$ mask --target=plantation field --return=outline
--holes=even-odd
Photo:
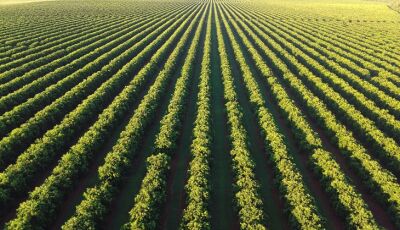
[[[385,1],[342,0],[167,0],[73,1],[67,0],[10,4],[0,1],[0,228],[11,229],[306,229],[400,229],[400,16],[393,4]]]

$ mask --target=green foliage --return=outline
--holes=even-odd
[[[180,30],[177,30],[174,36],[171,36],[159,51],[158,59],[155,59],[139,72],[131,82],[100,115],[97,121],[90,128],[79,140],[62,158],[60,163],[53,171],[52,175],[47,179],[43,185],[34,190],[26,204],[36,205],[38,208],[37,212],[31,216],[32,220],[37,217],[37,224],[46,226],[50,220],[49,214],[54,213],[60,204],[60,200],[73,186],[72,182],[86,171],[89,163],[93,155],[103,147],[104,141],[112,132],[135,101],[138,91],[143,84],[151,69],[147,66],[156,65],[164,57],[167,52],[168,48],[174,41]],[[143,55],[151,51],[152,46],[155,46],[161,42],[172,32],[175,27],[171,25],[170,29],[163,31],[159,38],[153,41],[137,58],[143,58]],[[127,75],[128,71],[132,69],[141,60],[135,58],[116,75],[114,79],[123,79],[123,74]],[[33,175],[25,176],[28,163],[20,164],[24,167],[17,168],[20,172],[9,175],[24,175],[23,182]],[[17,218],[10,223],[14,223],[20,222],[19,217],[27,216],[25,207],[23,206],[17,210]],[[124,148],[129,151],[136,148],[138,144],[135,140],[130,147],[125,145]],[[132,126],[136,129],[143,128],[140,123],[135,119]],[[19,192],[23,189],[20,181],[19,185],[14,183],[15,191]],[[140,116],[144,116],[148,113],[143,105]],[[130,158],[123,157],[118,159],[126,163]],[[53,197],[43,197],[45,193],[53,194]],[[4,189],[5,193],[4,199],[9,198],[5,195],[11,190]],[[102,87],[107,89],[111,85],[103,85]],[[161,32],[164,29],[161,26],[157,32]],[[174,25],[179,25],[179,19]],[[101,90],[98,95],[104,95]],[[106,171],[101,175],[107,175]],[[25,221],[30,221],[26,217]],[[119,176],[123,172],[119,172]],[[46,158],[41,161],[49,159]],[[115,185],[110,183],[108,185]]]
[[[141,185],[141,189],[135,198],[135,204],[134,208],[130,212],[130,219],[129,223],[124,226],[124,229],[156,229],[157,223],[157,217],[159,213],[159,206],[165,198],[166,174],[168,168],[169,162],[169,155],[162,153],[158,153],[147,158],[148,165],[146,175],[143,180]]]
[[[182,32],[189,22],[191,22],[182,36],[175,48],[169,56],[166,63],[148,92],[144,97],[122,133],[111,151],[106,155],[105,162],[99,169],[99,177],[100,181],[98,186],[89,189],[89,191],[95,191],[102,188],[106,185],[109,185],[110,190],[116,190],[128,168],[131,166],[132,160],[135,156],[145,129],[151,121],[158,106],[161,98],[165,92],[169,81],[172,76],[172,71],[177,64],[176,59],[182,52],[183,48],[187,41],[196,21],[195,14],[197,18],[202,10],[196,9],[182,22],[177,21],[177,23],[181,23],[178,28],[153,58],[155,60],[163,56],[163,52],[172,44]],[[91,200],[83,200],[78,206],[76,213],[63,225],[63,229],[73,229],[78,228],[81,222],[87,222],[89,226],[98,227],[105,215],[102,211],[100,215],[97,204],[101,202],[101,197],[95,198]],[[104,207],[108,207],[116,194],[112,193],[108,202],[102,203]],[[158,179],[149,178],[149,181],[158,181]],[[149,220],[143,217],[143,220]],[[149,69],[145,67],[144,70]]]
[[[400,199],[397,194],[399,187],[393,174],[384,168],[368,154],[366,149],[358,143],[351,132],[342,124],[338,122],[334,114],[328,109],[326,104],[309,90],[302,82],[299,78],[295,76],[288,66],[291,62],[284,63],[278,56],[286,54],[287,51],[265,34],[262,30],[255,26],[253,22],[248,21],[249,24],[259,38],[254,40],[257,45],[263,53],[267,55],[272,61],[275,67],[281,72],[283,79],[296,94],[296,97],[302,101],[304,107],[308,110],[312,117],[316,119],[323,127],[326,132],[332,139],[332,140],[342,152],[350,161],[361,177],[364,179],[364,183],[373,190],[378,197],[383,203],[387,204],[390,209],[394,219],[398,219],[400,203]],[[285,55],[291,61],[296,62],[291,55]],[[275,52],[266,45],[266,43],[272,46]],[[253,33],[248,32],[251,36]],[[302,76],[307,77],[307,75]]]
[[[374,220],[372,214],[365,205],[360,196],[349,183],[341,172],[339,167],[335,161],[330,156],[328,152],[322,150],[322,142],[316,133],[311,129],[301,112],[290,99],[286,92],[277,80],[275,76],[271,75],[269,69],[263,61],[257,50],[253,47],[244,33],[240,30],[234,21],[233,24],[246,47],[249,51],[253,59],[271,87],[274,97],[283,113],[289,121],[301,148],[308,152],[312,151],[312,166],[316,168],[316,172],[324,180],[326,190],[331,193],[331,196],[335,203],[340,207],[340,211],[344,212],[349,215],[348,224],[354,228],[358,228],[362,226],[369,226],[372,228],[378,228]],[[248,30],[250,29],[239,21],[254,40],[261,41],[253,33]],[[257,91],[255,89],[250,92]]]
[[[301,175],[287,149],[284,138],[276,124],[277,123],[272,115],[265,106],[266,102],[263,98],[257,83],[252,76],[251,71],[239,46],[238,42],[235,40],[234,35],[227,22],[223,13],[221,12],[223,21],[227,32],[232,44],[236,59],[240,66],[245,84],[247,88],[250,100],[257,115],[259,124],[265,137],[266,148],[270,150],[272,154],[271,158],[276,168],[279,177],[277,181],[279,181],[282,194],[286,199],[290,212],[293,226],[306,229],[319,229],[323,227],[323,221],[318,212],[313,199],[306,189]]]
[[[301,229],[322,229],[326,224],[304,180],[303,170],[314,174],[309,179],[323,188],[332,205],[322,205],[323,212],[337,211],[349,229],[379,229],[383,218],[391,217],[390,223],[382,224],[400,226],[400,187],[397,177],[400,171],[400,48],[398,44],[400,15],[387,7],[398,10],[397,1],[328,0],[210,1],[147,1],[65,1],[0,7],[0,213],[2,219],[18,205],[15,217],[2,227],[9,229],[49,229],[62,208],[84,176],[88,180],[96,179],[95,184],[87,188],[72,217],[63,225],[62,229],[100,229],[118,195],[127,172],[131,168],[151,124],[158,121],[155,117],[161,105],[168,104],[147,161],[146,171],[137,194],[131,194],[134,204],[124,229],[156,229],[160,223],[159,216],[167,195],[167,176],[179,145],[182,133],[181,127],[194,78],[199,77],[195,122],[193,126],[187,175],[180,175],[179,180],[186,179],[183,213],[179,224],[182,229],[212,229],[212,223],[225,214],[211,215],[210,211],[212,144],[214,125],[226,125],[228,129],[229,154],[232,160],[233,184],[222,184],[234,188],[234,211],[241,229],[265,229],[270,225],[263,199],[272,199],[260,192],[255,170],[259,157],[252,158],[243,115],[238,93],[244,93],[252,110],[272,168],[274,180],[292,228]],[[211,76],[211,70],[221,74],[224,98],[212,98],[213,93],[219,94],[218,89],[211,90]],[[226,114],[227,124],[212,124],[212,110],[220,110]],[[361,180],[362,186],[347,178],[347,167],[356,173],[351,178]],[[378,213],[368,203],[385,207],[388,213]],[[212,108],[213,100],[224,100],[224,108]],[[104,158],[100,155],[110,144],[114,144]],[[201,75],[194,74],[196,65],[201,65]],[[98,170],[98,175],[86,175],[91,169]],[[306,154],[299,162],[294,154]],[[367,202],[362,199],[370,194],[374,197]],[[104,163],[99,168],[94,169],[97,161]],[[340,153],[346,160],[336,161]],[[167,91],[172,83],[175,87],[172,92]],[[185,162],[178,166],[180,170],[187,166]],[[170,102],[164,98],[171,93]]]
[[[181,225],[182,229],[210,229],[210,217],[208,208],[209,204],[209,192],[210,186],[208,181],[210,172],[210,166],[209,164],[211,152],[210,147],[212,141],[211,138],[211,123],[210,118],[211,110],[210,99],[211,101],[210,88],[211,36],[212,10],[211,6],[208,15],[205,39],[201,68],[199,90],[197,102],[197,112],[193,134],[194,138],[191,145],[191,152],[193,157],[190,163],[189,170],[189,177],[185,187],[187,192],[188,198],[187,206],[184,211]]]
[[[224,94],[228,123],[230,127],[230,136],[232,144],[230,153],[232,157],[233,165],[233,170],[235,174],[235,183],[237,190],[235,196],[236,200],[236,204],[239,210],[240,225],[242,229],[265,229],[264,224],[264,215],[261,207],[263,203],[258,192],[258,183],[255,179],[254,171],[254,164],[251,159],[248,147],[246,130],[243,125],[241,108],[237,100],[237,98],[231,70],[220,23],[217,14],[216,7],[214,7],[214,12],[217,31],[218,49],[221,62],[221,67],[224,89]]]
[[[129,64],[120,69],[116,75],[109,79],[87,98],[74,110],[67,115],[62,122],[46,132],[43,138],[38,140],[19,156],[15,164],[10,165],[7,169],[0,174],[0,188],[7,193],[12,192],[18,192],[24,189],[29,178],[32,178],[40,167],[45,165],[50,162],[54,161],[54,157],[67,145],[72,141],[78,131],[88,122],[106,107],[109,102],[124,86],[131,79],[130,72],[138,67],[142,60],[164,40],[155,40],[152,46],[148,46],[143,50],[141,54],[130,60]],[[33,126],[26,122],[21,128],[13,131],[13,135],[7,137],[2,140],[2,143],[8,143],[3,146],[5,152],[12,154],[16,154],[17,150],[11,149],[14,145],[6,142],[15,140],[18,148],[22,143],[18,135],[25,136],[35,135],[46,123],[46,112],[32,119]],[[147,68],[137,75],[141,76],[134,79],[130,82],[130,86],[125,91],[127,95],[122,94],[118,96],[131,103],[133,98],[137,95],[140,88],[144,83],[146,79],[146,75],[151,68]],[[16,178],[20,178],[25,183],[11,183],[7,182],[9,177]],[[170,27],[170,30],[165,30],[163,38],[167,37],[169,31],[173,31],[174,27]],[[57,104],[52,104],[58,111]],[[120,105],[126,111],[127,107]],[[61,104],[66,101],[57,101]],[[117,100],[116,105],[120,103]],[[124,114],[120,112],[119,116]],[[5,157],[8,155],[1,155]]]
[[[168,106],[167,111],[160,122],[161,126],[154,144],[155,148],[155,152],[148,159],[149,163],[146,174],[139,191],[135,198],[135,202],[134,206],[130,212],[130,221],[125,226],[126,229],[156,229],[156,225],[158,220],[159,208],[162,204],[165,198],[166,192],[166,172],[168,171],[170,160],[168,159],[172,156],[176,146],[175,145],[178,139],[179,127],[181,123],[183,110],[188,94],[188,90],[191,80],[192,72],[205,17],[207,10],[203,9],[202,16],[200,20],[181,71],[181,76],[178,78],[172,98]]]
[[[138,51],[148,45],[151,40],[155,38],[158,32],[160,32],[162,27],[155,30],[154,29],[160,26],[165,21],[153,22],[154,18],[150,18],[142,21],[135,21],[134,25],[127,28],[126,30],[134,29],[133,30],[116,39],[109,42],[106,46],[114,47],[111,51],[103,54],[77,71],[29,99],[25,102],[9,110],[11,106],[18,103],[16,96],[22,100],[24,94],[19,91],[5,97],[0,100],[0,108],[2,103],[6,107],[4,111],[9,111],[0,116],[0,136],[4,136],[11,130],[18,127],[21,123],[26,122],[30,116],[43,109],[37,116],[51,115],[51,119],[44,119],[48,127],[60,119],[68,111],[76,107],[78,103],[89,95],[113,74],[114,74],[121,68],[131,59],[138,55]],[[56,99],[65,101],[59,104],[56,110],[54,106],[46,106],[52,103]],[[162,25],[166,28],[171,22]],[[34,129],[32,125],[28,127],[30,130]],[[70,66],[64,66],[66,70]],[[39,89],[37,86],[32,88]],[[170,18],[174,15],[168,15]],[[61,113],[59,116],[56,112]],[[57,98],[61,96],[63,99]],[[99,52],[97,50],[92,52]]]
[[[321,149],[316,149],[312,155],[312,159],[315,164],[315,170],[321,175],[322,181],[325,185],[327,190],[334,198],[334,202],[343,213],[346,218],[349,225],[355,229],[365,228],[372,229],[379,229],[379,227],[375,221],[371,212],[362,198],[349,183],[345,175],[341,170],[339,166],[332,157],[329,152],[327,152]]]

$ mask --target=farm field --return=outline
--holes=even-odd
[[[400,15],[394,2],[354,0],[206,0],[29,1],[0,1],[0,229],[353,229],[400,229]]]

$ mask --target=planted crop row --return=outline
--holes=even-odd
[[[115,46],[116,42],[112,41],[129,38],[130,33],[123,36],[115,34],[111,37],[97,41],[90,46],[92,47],[84,47],[72,53],[71,56],[64,60],[58,60],[59,64],[65,61],[67,62],[65,66],[62,66],[51,72],[41,77],[37,76],[37,71],[32,71],[20,78],[18,78],[1,86],[0,87],[9,91],[9,94],[0,98],[0,111],[4,113],[19,104],[24,102],[38,93],[42,91],[47,87],[78,71],[89,63],[90,63],[99,56],[107,52]],[[47,69],[47,66],[42,66],[37,70],[43,69]],[[72,58],[76,55],[83,55],[76,59]],[[69,63],[67,59],[71,59],[73,61]]]
[[[19,26],[20,31],[15,31],[15,29],[10,28],[10,31],[14,31],[8,35],[1,36],[0,41],[6,44],[10,44],[16,46],[27,44],[26,41],[40,40],[40,37],[59,32],[63,29],[60,28],[66,27],[67,29],[70,24],[77,26],[83,21],[76,18],[67,18],[63,20],[59,18],[56,20],[50,20],[46,23],[41,25],[42,29],[40,29],[40,25],[32,25],[28,27],[23,28],[24,24]],[[25,34],[29,31],[28,35]]]
[[[163,68],[158,75],[154,83],[135,111],[124,130],[121,133],[117,142],[106,156],[104,165],[100,166],[98,171],[99,183],[94,187],[87,189],[84,195],[84,200],[77,206],[75,214],[63,225],[63,229],[90,228],[96,228],[101,222],[109,211],[108,208],[111,202],[115,197],[118,187],[127,171],[130,167],[135,156],[146,128],[154,117],[157,108],[172,76],[174,69],[177,65],[176,59],[182,54],[185,46],[189,39],[193,29],[197,22],[201,12],[205,9],[203,5],[200,10],[197,10],[195,18],[188,18],[180,27],[181,30],[190,20],[190,24],[185,32],[181,37],[177,45],[174,50],[168,58]],[[175,38],[179,34],[175,33]]]
[[[101,72],[97,72],[90,80],[93,81],[85,81],[76,88],[70,91],[38,113],[23,124],[19,128],[15,129],[7,136],[0,141],[1,162],[0,166],[4,167],[6,163],[12,161],[18,153],[34,141],[66,115],[63,109],[73,109],[76,104],[82,99],[90,93],[82,87],[92,86],[88,83],[97,83],[97,85],[105,80],[109,81],[108,79],[111,74],[123,66],[128,61],[130,65],[136,66],[130,68],[133,70],[146,63],[145,62],[152,53],[151,52],[162,43],[154,43],[150,44],[139,54],[135,58],[134,56],[137,50],[146,46],[157,34],[161,32],[163,27],[161,28],[152,32],[149,37],[133,46],[129,53],[121,56],[103,68]],[[166,39],[166,34],[165,32],[162,39]],[[98,88],[92,88],[92,92]],[[3,128],[7,131],[7,125]],[[100,82],[94,81],[92,80],[100,80]]]
[[[350,41],[344,45],[343,39],[339,39],[331,33],[327,32],[323,33],[320,29],[316,30],[315,26],[309,25],[303,23],[299,24],[297,23],[293,23],[285,26],[295,26],[299,30],[313,38],[317,38],[324,42],[324,44],[328,44],[327,48],[337,51],[342,53],[340,54],[355,61],[359,64],[372,71],[377,71],[380,77],[389,78],[393,80],[399,80],[392,72],[388,72],[388,70],[394,70],[392,64],[379,62],[377,58],[374,58],[369,56],[365,57],[366,53],[365,54],[366,50],[358,50],[351,46],[353,43]],[[265,17],[267,16],[258,13],[258,17]],[[319,28],[323,25],[319,25],[318,28]]]
[[[105,18],[105,19],[101,21],[103,25],[95,25],[94,28],[83,28],[82,30],[74,31],[74,34],[67,36],[64,31],[62,38],[54,41],[49,41],[45,40],[43,45],[37,46],[20,53],[12,54],[11,57],[13,61],[11,63],[7,63],[7,65],[2,65],[0,68],[0,73],[5,67],[10,68],[10,65],[14,63],[14,65],[22,63],[33,60],[38,57],[42,57],[57,47],[60,48],[66,48],[67,52],[73,50],[75,46],[69,46],[74,43],[74,39],[82,37],[82,32],[89,34],[95,31],[99,33],[100,29],[104,28],[108,28],[112,27],[116,23],[120,23],[129,22],[126,20],[121,20],[120,18],[114,19]],[[171,9],[167,8],[167,9],[162,8],[143,15],[139,15],[135,17],[135,21],[144,23],[149,20],[151,20],[154,16],[165,13],[170,12]]]
[[[219,56],[221,60],[221,68],[224,90],[224,95],[227,115],[230,132],[230,138],[232,142],[230,152],[233,164],[233,170],[235,174],[235,185],[237,190],[235,195],[237,208],[239,213],[240,223],[241,228],[246,229],[265,229],[264,224],[264,216],[262,208],[261,209],[263,203],[258,192],[258,183],[255,178],[254,172],[254,164],[251,159],[248,147],[247,133],[243,125],[241,108],[237,100],[230,63],[226,52],[226,48],[222,31],[216,9],[214,6],[214,11],[217,35]]]
[[[281,35],[298,45],[295,46],[307,51],[305,52],[312,54],[313,58],[330,66],[330,69],[334,71],[347,81],[352,86],[364,93],[364,95],[374,100],[378,105],[385,104],[383,106],[391,111],[396,115],[398,115],[400,111],[400,102],[396,99],[387,95],[368,81],[361,78],[360,75],[367,75],[367,73],[362,73],[365,69],[358,70],[359,67],[353,62],[345,57],[322,46],[317,44],[322,43],[320,39],[313,37],[306,37],[299,33],[295,33],[292,31],[297,31],[293,27],[287,28],[280,24],[272,26],[273,22],[263,23],[263,24],[276,33],[283,34]],[[336,61],[332,61],[324,56],[330,56],[328,57]],[[344,64],[345,68],[339,66]],[[358,76],[352,73],[356,72]],[[254,20],[256,16],[252,16]]]
[[[308,89],[304,86],[300,79],[293,74],[288,67],[263,41],[259,40],[257,45],[266,56],[271,59],[275,68],[282,72],[282,77],[287,83],[305,107],[309,111],[310,115],[318,121],[326,132],[332,139],[337,146],[348,159],[359,174],[365,184],[375,192],[381,202],[388,205],[395,219],[398,218],[398,210],[400,210],[400,198],[397,193],[400,188],[394,175],[385,169],[367,153],[367,150],[361,145],[358,142],[347,128],[337,121],[334,115],[321,100],[317,97]],[[283,48],[269,39],[264,33],[251,22],[247,20],[247,24],[251,27],[254,34],[266,41],[279,52],[283,52]]]
[[[284,26],[294,28],[298,32],[303,34],[314,40],[317,39],[316,42],[323,44],[326,48],[333,51],[338,53],[343,56],[372,71],[379,73],[380,78],[387,78],[395,80],[399,79],[387,70],[384,68],[388,65],[381,66],[377,66],[377,64],[373,62],[376,59],[365,59],[364,57],[365,53],[359,50],[357,50],[349,46],[343,44],[343,39],[339,39],[330,33],[325,33],[320,35],[321,31],[317,30],[312,26],[305,27],[304,23],[291,23]],[[258,13],[256,17],[266,17],[265,15]],[[392,68],[389,64],[389,69]],[[351,42],[348,43],[351,44]]]
[[[181,227],[184,229],[199,229],[210,229],[210,217],[208,209],[210,196],[209,194],[210,186],[209,182],[211,153],[211,108],[210,75],[211,71],[210,67],[211,63],[211,37],[212,7],[210,7],[210,11],[208,15],[201,68],[199,88],[199,92],[197,96],[197,113],[193,131],[193,138],[191,146],[191,151],[192,159],[188,168],[189,177],[186,183],[187,205],[183,213],[183,217]]]
[[[137,91],[135,92],[135,85],[133,84],[117,96],[108,108],[103,111],[99,116],[99,118],[94,124],[64,156],[59,164],[53,171],[51,176],[47,178],[43,185],[35,189],[28,200],[20,205],[17,212],[17,218],[10,222],[9,226],[33,226],[39,224],[44,227],[47,226],[51,220],[47,215],[53,215],[55,211],[59,208],[62,202],[62,197],[65,197],[75,184],[73,181],[85,172],[90,164],[92,159],[97,151],[101,149],[103,140],[118,126],[137,95]],[[42,195],[50,193],[54,195],[50,198]],[[31,212],[32,208],[26,207],[34,207],[35,213]]]
[[[358,77],[354,75],[349,71],[345,71],[336,64],[310,48],[306,48],[302,47],[301,50],[293,45],[297,44],[291,40],[285,41],[281,38],[287,38],[286,34],[280,34],[279,38],[273,35],[278,41],[279,39],[281,44],[285,44],[285,47],[293,54],[297,54],[297,58],[301,61],[303,65],[313,70],[316,75],[320,76],[321,79],[328,82],[332,85],[332,88],[338,91],[359,108],[364,114],[372,119],[376,122],[377,126],[381,127],[396,139],[400,138],[400,124],[393,115],[389,114],[386,110],[380,108],[372,101],[367,98],[364,94],[370,94],[370,92],[361,93],[354,88],[347,81],[359,81],[360,85],[362,85],[362,90],[369,82],[364,82]],[[330,66],[340,73],[339,77],[324,67],[324,65]],[[266,32],[275,33],[276,31],[266,30]],[[398,104],[398,100],[392,99],[393,102]],[[291,42],[291,46],[286,46],[287,42]],[[303,48],[308,53],[303,53]],[[299,45],[299,46],[303,46],[303,42]],[[315,60],[322,62],[321,64]],[[311,52],[311,55],[306,54]]]
[[[180,34],[184,23],[178,27],[182,20],[177,20],[174,24],[167,29],[138,55],[122,68],[111,78],[103,84],[91,95],[86,99],[73,111],[66,116],[63,121],[51,130],[47,131],[43,138],[39,139],[33,144],[23,153],[18,158],[15,164],[8,166],[0,175],[0,202],[4,204],[11,199],[29,188],[29,179],[33,177],[47,166],[49,162],[54,162],[56,157],[61,153],[81,130],[102,111],[117,94],[123,89],[123,93],[118,97],[124,100],[133,101],[128,99],[137,97],[142,87],[148,79],[148,75],[157,69],[156,67],[162,60],[169,51],[176,38]],[[140,71],[136,76],[132,76],[132,72],[141,65],[149,53],[154,54],[151,60]],[[84,150],[90,147],[83,144],[79,146],[76,150]],[[86,137],[81,141],[89,141],[93,137]],[[128,109],[129,107],[121,103],[122,109]],[[113,106],[119,105],[121,101],[117,100]],[[94,139],[97,143],[105,138]],[[158,46],[162,47],[155,53],[153,53]],[[105,119],[107,120],[109,115],[106,112]],[[187,23],[190,17],[185,20]],[[128,86],[125,85],[131,80]],[[118,113],[120,115],[125,113]],[[171,35],[174,30],[176,31]]]
[[[365,80],[370,82],[382,90],[386,93],[395,98],[399,99],[400,89],[390,81],[395,81],[399,79],[391,73],[384,69],[362,58],[362,53],[358,51],[354,51],[349,48],[348,50],[344,50],[335,43],[333,45],[331,41],[335,41],[333,37],[326,41],[325,37],[316,37],[314,33],[307,31],[301,31],[298,27],[290,27],[308,38],[316,43],[321,44],[328,50],[336,53],[341,57],[345,57],[351,61],[364,68],[368,70],[368,73],[366,73],[366,78]],[[371,72],[376,72],[377,76],[370,79],[371,75]],[[353,53],[358,53],[359,55],[357,56]]]
[[[175,228],[180,221],[180,229],[208,229],[226,226],[243,229],[289,228],[304,229],[319,229],[340,226],[351,229],[400,228],[400,121],[400,69],[400,50],[396,45],[398,20],[376,4],[369,5],[308,3],[216,0],[171,1],[167,2],[140,0],[115,2],[54,2],[0,7],[0,223],[4,229],[46,229],[60,226],[64,229],[93,229],[104,228],[143,229]],[[352,7],[360,10],[355,16],[349,12]],[[374,7],[380,15],[368,15]]]
[[[288,30],[286,31],[293,37],[297,39],[296,43],[300,41],[304,42],[309,41],[307,45],[311,48],[306,48],[315,58],[320,59],[324,62],[329,64],[341,77],[348,80],[348,83],[357,89],[364,93],[364,95],[370,98],[376,102],[379,106],[383,106],[384,108],[389,110],[398,117],[400,113],[400,103],[397,99],[392,97],[381,90],[373,84],[367,80],[360,77],[360,72],[357,76],[351,72],[355,72],[358,66],[353,62],[345,57],[335,52],[333,52],[316,44],[315,42],[312,42],[301,35],[290,33],[292,31]],[[330,61],[330,60],[320,55],[329,55],[329,57],[334,59],[334,61]],[[347,70],[337,64],[344,64],[348,70]],[[320,41],[319,39],[314,39],[318,44]],[[319,54],[316,51],[320,52],[319,56],[315,56]],[[286,37],[290,39],[290,35]]]
[[[55,116],[58,111],[62,115],[68,112],[72,109],[84,98],[89,95],[103,82],[107,80],[109,76],[118,71],[125,63],[136,55],[140,49],[144,48],[153,38],[165,28],[172,23],[172,19],[178,17],[178,14],[166,15],[162,21],[159,17],[126,35],[130,37],[126,42],[122,42],[126,37],[122,37],[111,42],[118,45],[109,52],[102,55],[81,69],[39,93],[25,102],[16,106],[10,111],[0,116],[0,137],[5,136],[8,132],[17,127],[38,111],[52,102],[59,97],[68,98],[65,102],[59,105],[56,112],[51,112],[49,109],[39,112],[47,115],[51,115],[52,120],[41,119],[46,122],[48,128],[57,121],[59,116]],[[180,9],[181,13],[185,9]],[[166,24],[166,19],[169,19]],[[36,116],[40,116],[38,113]]]
[[[371,145],[375,150],[376,154],[388,161],[392,168],[396,170],[396,169],[400,168],[400,148],[392,138],[388,137],[381,131],[377,128],[373,121],[372,121],[366,117],[352,105],[342,96],[327,84],[323,82],[320,78],[314,75],[304,64],[300,63],[297,59],[303,55],[290,43],[283,41],[281,37],[276,37],[272,32],[270,37],[274,37],[278,43],[286,48],[285,50],[279,53],[286,61],[294,71],[298,72],[307,86],[313,89],[319,96],[323,98],[334,111],[344,118],[344,122],[355,130],[363,139],[367,143],[372,142]],[[286,49],[294,50],[296,50],[297,57],[290,54]],[[307,57],[307,64],[316,62]],[[265,26],[260,25],[261,28],[265,29]],[[340,77],[335,79],[340,81]],[[321,69],[319,72],[322,73]]]
[[[155,229],[158,223],[159,211],[159,207],[164,203],[166,192],[166,180],[167,174],[170,164],[170,160],[173,156],[177,146],[176,146],[181,128],[183,114],[188,96],[189,85],[192,80],[193,71],[193,67],[207,10],[205,9],[197,27],[196,31],[182,67],[181,73],[178,79],[171,99],[168,106],[166,113],[160,121],[160,129],[154,143],[154,150],[150,157],[147,158],[148,167],[140,188],[136,196],[134,205],[130,212],[130,220],[124,227],[128,229]]]
[[[388,59],[384,56],[380,57],[374,53],[371,49],[373,47],[363,47],[355,43],[354,39],[350,39],[346,33],[346,35],[342,35],[335,33],[332,33],[332,31],[325,31],[322,26],[318,30],[319,34],[314,34],[316,28],[311,25],[307,25],[309,27],[304,27],[305,25],[303,23],[300,28],[307,29],[307,32],[312,34],[317,35],[317,37],[326,41],[330,41],[334,45],[338,47],[344,51],[354,55],[360,58],[363,62],[367,61],[366,67],[373,67],[373,70],[384,71],[391,75],[400,73],[399,72],[392,63],[393,59]],[[344,39],[348,42],[343,43]],[[336,34],[336,36],[332,35]]]
[[[24,65],[28,66],[27,62],[32,69],[40,66],[39,60],[49,60],[41,63],[45,64],[52,60],[47,57],[51,53],[61,50],[73,51],[75,49],[80,47],[75,45],[80,41],[90,38],[83,35],[89,34],[93,36],[97,34],[101,34],[101,32],[105,32],[108,28],[120,23],[123,25],[131,23],[131,22],[120,20],[106,20],[103,24],[90,29],[86,28],[79,30],[74,30],[75,33],[73,34],[64,33],[62,37],[54,42],[47,42],[43,45],[30,48],[18,53],[10,55],[10,60],[5,60],[5,63],[0,65],[0,71],[3,75],[5,71],[9,71],[14,68],[21,67]],[[8,79],[2,79],[2,83]]]
[[[98,28],[95,30],[77,38],[73,39],[64,47],[63,44],[49,48],[52,52],[48,55],[39,53],[40,54],[39,58],[34,55],[34,59],[31,61],[31,53],[24,53],[23,57],[29,61],[27,62],[22,61],[21,65],[14,66],[16,62],[16,64],[20,64],[18,60],[14,62],[9,62],[1,66],[6,71],[0,74],[0,86],[4,87],[3,85],[19,78],[24,77],[24,75],[35,73],[37,78],[53,70],[58,66],[51,62],[56,62],[64,56],[67,56],[71,51],[71,53],[80,49],[100,39],[110,37],[120,31],[116,29],[119,25],[118,21],[114,22],[110,25]],[[128,28],[134,26],[136,21],[131,24],[128,20],[124,22],[120,22],[122,27],[121,30],[128,31]],[[53,52],[63,53],[63,56],[57,56]],[[6,95],[6,92],[2,92],[1,96],[2,95]],[[70,60],[75,60],[71,58]],[[16,68],[9,68],[14,67]]]
[[[5,73],[3,78],[13,78],[4,84],[0,85],[0,96],[11,94],[13,95],[18,94],[22,91],[30,88],[35,83],[40,82],[45,87],[54,82],[55,82],[72,73],[85,65],[98,55],[108,51],[110,46],[108,43],[122,36],[126,38],[125,34],[131,30],[136,28],[137,24],[125,27],[120,27],[116,24],[114,30],[109,28],[104,33],[78,43],[77,46],[80,47],[76,50],[72,50],[69,52],[65,51],[61,51],[60,58],[53,61],[51,60],[45,61],[43,66],[41,63],[38,68],[33,69],[19,77],[13,73],[9,74]]]
[[[1,36],[0,40],[6,44],[12,47],[5,53],[0,55],[1,59],[5,56],[9,56],[15,52],[19,52],[28,49],[30,44],[38,41],[42,41],[49,37],[51,37],[53,34],[58,35],[63,33],[62,27],[63,28],[67,29],[63,32],[71,31],[68,29],[74,28],[77,30],[85,26],[85,22],[80,21],[77,19],[67,19],[60,23],[58,28],[51,24],[49,25],[42,25],[42,31],[35,31],[27,29],[23,31],[25,34],[12,33],[12,35],[7,37],[8,36]],[[9,28],[10,32],[13,30]],[[29,38],[27,35],[28,32]]]
[[[386,90],[391,93],[392,96],[398,99],[400,98],[400,86],[396,86],[395,81],[390,81],[393,80],[388,77],[384,77],[386,76],[383,74],[379,75],[381,76],[374,77],[370,80],[374,83],[379,87],[384,88],[382,89]],[[399,85],[400,85],[400,83],[398,83]]]
[[[318,170],[318,174],[324,183],[326,191],[331,193],[331,196],[334,202],[341,211],[346,214],[347,221],[350,226],[356,228],[364,227],[368,226],[372,228],[377,228],[377,225],[371,213],[359,194],[355,190],[345,176],[341,171],[339,166],[331,156],[329,152],[322,150],[322,142],[317,133],[314,132],[304,117],[302,113],[293,102],[279,82],[276,77],[271,74],[272,72],[264,62],[261,56],[232,18],[240,19],[239,15],[229,12],[234,15],[228,17],[248,50],[257,67],[266,79],[273,94],[274,99],[277,103],[282,113],[290,123],[298,143],[301,148],[307,152],[311,152],[310,156],[312,159],[312,166]],[[249,32],[254,40],[258,39],[253,33]],[[245,28],[248,29],[240,20],[236,20]],[[229,7],[224,7],[224,9]]]
[[[323,220],[318,213],[314,200],[308,192],[301,175],[285,143],[285,138],[278,128],[276,120],[266,106],[266,102],[264,99],[248,65],[238,43],[234,37],[233,33],[227,22],[223,13],[221,13],[225,28],[233,48],[236,60],[239,64],[245,85],[247,89],[250,101],[257,116],[259,124],[264,135],[266,148],[271,152],[271,160],[275,165],[278,176],[277,180],[280,185],[281,192],[286,201],[291,217],[292,225],[297,228],[310,229],[318,229],[323,227]]]
[[[90,29],[84,24],[78,27],[73,25],[69,25],[69,23],[63,27],[67,27],[60,30],[57,36],[54,37],[54,42],[47,38],[39,40],[42,42],[47,42],[43,45],[38,44],[34,45],[18,46],[5,52],[2,52],[0,56],[0,72],[3,72],[19,65],[27,60],[34,60],[24,56],[36,54],[36,58],[41,57],[50,53],[51,49],[47,49],[47,52],[41,52],[46,50],[43,48],[50,48],[63,43],[69,43],[68,41],[72,40],[81,36],[86,31],[90,33],[101,28],[103,24],[103,26],[107,26],[112,23],[117,21],[122,23],[122,20],[106,20],[102,21],[98,21],[100,25],[96,25],[96,27]],[[52,35],[48,35],[49,37]],[[25,41],[27,40],[25,37]],[[41,55],[38,54],[41,53]],[[23,60],[17,60],[22,59]]]
[[[331,37],[335,40],[343,44],[340,46],[346,49],[351,49],[355,51],[360,54],[365,54],[359,57],[366,58],[373,62],[386,67],[396,72],[396,70],[391,66],[390,66],[394,59],[398,59],[397,54],[390,50],[382,49],[382,46],[372,45],[368,44],[370,39],[364,39],[360,42],[360,37],[356,38],[351,36],[351,30],[341,31],[338,29],[334,29],[330,26],[326,26],[323,24],[319,24],[318,24],[317,28],[313,22],[304,22],[299,24],[300,28],[309,32],[318,30],[318,34],[314,35],[319,36]],[[383,53],[388,55],[379,55]],[[344,40],[347,43],[343,43]],[[367,57],[364,56],[367,55]]]

